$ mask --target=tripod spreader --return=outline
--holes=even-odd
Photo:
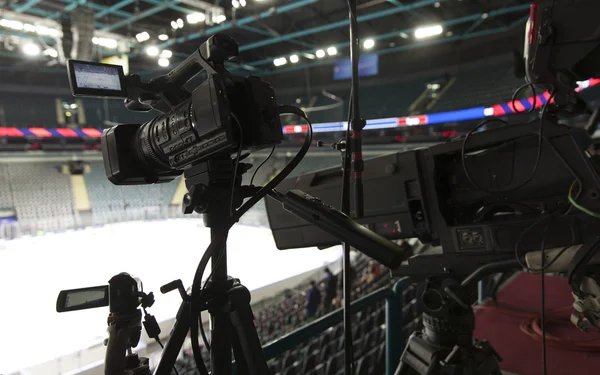
[[[218,314],[228,316],[233,329],[231,342],[236,362],[237,373],[241,375],[262,375],[268,373],[268,369],[257,333],[253,321],[254,317],[250,305],[250,292],[236,279],[229,277],[226,282],[216,284],[209,281],[199,303],[202,311],[208,311],[212,314]],[[190,314],[191,302],[189,298],[185,298],[181,305],[169,340],[164,348],[163,353],[156,369],[153,375],[170,375],[180,350],[189,330],[191,318]],[[181,282],[177,280],[164,286],[161,291],[175,290]],[[231,362],[220,366],[231,366]]]

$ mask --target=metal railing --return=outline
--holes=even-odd
[[[386,287],[375,291],[352,302],[351,307],[351,312],[356,313],[365,309],[381,300],[385,299],[386,303],[385,326],[386,334],[385,349],[386,375],[393,375],[399,362],[406,339],[403,333],[403,292],[411,283],[407,277],[397,281],[392,288]],[[264,357],[268,361],[285,352],[322,333],[343,320],[343,309],[338,309],[268,344],[263,347]]]

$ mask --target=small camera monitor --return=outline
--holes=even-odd
[[[106,306],[109,306],[109,285],[101,286],[61,291],[57,299],[56,308],[57,312],[64,312],[80,310]]]
[[[69,82],[73,96],[114,98],[126,98],[127,94],[124,82],[125,78],[122,66],[115,65],[74,60],[69,60],[68,64]]]

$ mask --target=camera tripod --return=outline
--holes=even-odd
[[[178,311],[171,335],[166,344],[159,362],[154,372],[155,375],[170,375],[193,320],[200,316],[192,316],[192,304],[197,303],[201,311],[209,311],[211,319],[210,329],[211,345],[210,354],[211,374],[216,375],[232,375],[232,348],[236,363],[237,373],[241,375],[263,375],[268,373],[268,368],[253,321],[254,317],[250,305],[250,292],[239,281],[227,276],[226,241],[213,252],[211,261],[212,273],[199,300],[193,301],[191,296],[186,293],[181,280],[176,280],[162,287],[161,292],[165,293],[178,289],[183,301]],[[202,213],[205,225],[211,228],[211,239],[214,240],[221,231],[228,228],[227,224],[231,217],[232,208],[238,207],[244,198],[251,196],[256,189],[241,186],[242,176],[249,168],[248,164],[239,163],[236,174],[233,160],[228,157],[208,161],[187,169],[184,173],[188,192],[184,198],[183,209],[186,214],[193,212]]]
[[[469,303],[469,291],[454,279],[450,278],[435,278],[419,286],[417,294],[417,300],[423,312],[424,332],[416,332],[411,335],[396,371],[395,375],[502,375],[498,363],[501,359],[490,344],[473,338],[473,331],[475,327],[475,319],[472,307]]]

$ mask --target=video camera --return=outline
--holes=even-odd
[[[101,144],[106,175],[111,182],[118,185],[151,184],[171,181],[181,174],[183,170],[219,155],[228,155],[239,149],[253,151],[279,144],[283,135],[274,90],[269,84],[254,76],[242,77],[233,76],[225,69],[224,62],[238,55],[238,46],[233,39],[223,34],[214,34],[196,51],[169,73],[155,78],[144,84],[138,75],[124,76],[122,66],[72,60],[68,62],[69,79],[72,92],[76,96],[124,98],[126,107],[134,111],[148,111],[153,109],[163,113],[144,124],[127,124],[115,126],[105,131],[101,139]],[[185,89],[184,85],[202,70],[206,73],[207,78],[191,92]]]
[[[154,304],[154,296],[152,292],[144,293],[141,281],[124,272],[112,277],[107,285],[61,291],[57,299],[56,308],[57,312],[66,312],[108,306],[109,312],[107,321],[109,338],[105,342],[106,347],[105,374],[136,374],[145,375],[149,374],[149,364],[147,358],[141,358],[131,351],[138,345],[141,336],[142,320],[141,306],[145,314],[143,324],[149,337],[157,339],[161,331],[155,317],[145,311]]]

